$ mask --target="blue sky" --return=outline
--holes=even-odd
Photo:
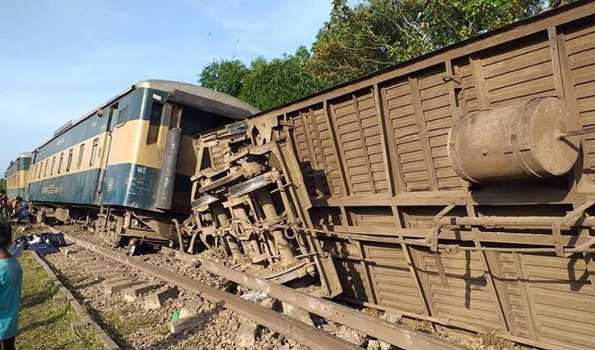
[[[138,80],[153,78],[195,82],[202,67],[215,59],[236,57],[248,63],[257,56],[277,57],[285,53],[292,53],[298,45],[310,46],[318,30],[327,18],[330,11],[330,0],[191,0],[165,1],[62,1],[0,0],[0,141],[0,178],[10,162],[17,154],[32,150],[47,139],[61,125],[71,119],[76,119]]]

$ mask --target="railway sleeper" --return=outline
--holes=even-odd
[[[180,287],[192,292],[199,293],[202,297],[242,315],[266,327],[313,349],[358,349],[358,347],[346,341],[281,314],[277,312],[244,300],[237,296],[206,285],[194,280],[134,258],[121,255],[74,237],[65,235],[69,240],[84,248],[125,265],[139,270],[163,281]]]

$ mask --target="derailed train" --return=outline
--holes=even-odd
[[[233,97],[190,84],[160,80],[145,80],[137,83],[78,120],[67,124],[55,132],[52,138],[34,151],[28,178],[28,198],[39,222],[51,217],[63,222],[83,222],[103,233],[116,245],[124,237],[140,238],[146,241],[172,241],[175,237],[175,220],[185,218],[189,212],[190,178],[194,172],[195,162],[191,136],[253,114],[257,109]]]
[[[58,183],[37,184],[50,159],[71,158],[67,146],[44,152],[51,142],[37,150],[28,194],[39,212],[81,220],[80,207],[99,211],[98,229],[117,241],[121,234],[140,237],[162,226],[156,238],[174,240],[191,253],[199,240],[208,248],[222,247],[238,267],[278,283],[296,286],[325,297],[333,297],[384,310],[393,310],[411,318],[479,332],[490,332],[523,343],[549,349],[591,349],[595,343],[595,265],[594,258],[595,148],[595,2],[585,0],[549,12],[280,107],[251,116],[255,109],[233,102],[242,114],[210,113],[232,119],[251,117],[202,134],[182,153],[195,155],[189,162],[180,153],[176,167],[191,181],[190,198],[183,210],[164,209],[158,200],[172,182],[160,181],[163,168],[137,189],[109,180],[108,171],[112,153],[103,153],[100,169],[91,182],[101,184],[85,205],[56,204],[50,196],[64,191],[83,192]],[[153,123],[147,122],[138,132],[126,152],[119,147],[117,157],[141,157],[132,145],[145,145]],[[136,164],[157,169],[168,162],[166,143],[154,150],[155,166],[129,160],[113,164]],[[181,96],[170,89],[166,95],[173,111]],[[205,100],[183,95],[195,105]],[[145,207],[139,193],[152,200]],[[170,128],[159,129],[162,141]],[[111,102],[101,108],[109,116]],[[117,125],[101,130],[117,133]],[[151,226],[150,219],[162,223]]]
[[[505,338],[549,349],[592,349],[595,345],[595,265],[594,258],[595,147],[595,2],[576,3],[415,59],[392,68],[251,117],[247,121],[203,134],[194,143],[197,159],[192,191],[193,216],[184,222],[184,232],[209,247],[223,247],[242,269],[281,283],[302,287],[305,278],[316,282],[316,293],[386,310],[394,310],[410,318],[481,332],[493,332]]]

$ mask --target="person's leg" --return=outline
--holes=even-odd
[[[1,341],[2,345],[2,346],[0,349],[1,350],[14,350],[16,349],[15,345],[16,341],[16,338],[14,337],[9,339],[3,340]]]

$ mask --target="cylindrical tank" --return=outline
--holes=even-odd
[[[571,169],[578,158],[580,137],[560,137],[563,133],[581,128],[579,121],[567,111],[563,101],[553,97],[531,99],[522,103],[490,110],[474,112],[458,120],[451,129],[449,135],[449,157],[456,172],[466,180],[476,183],[485,183],[506,180],[549,177],[563,175]]]
[[[174,192],[174,188],[177,166],[178,155],[179,151],[182,133],[180,128],[175,128],[168,131],[166,139],[166,144],[162,166],[159,175],[157,187],[155,194],[155,207],[160,209],[167,210],[171,209]]]

